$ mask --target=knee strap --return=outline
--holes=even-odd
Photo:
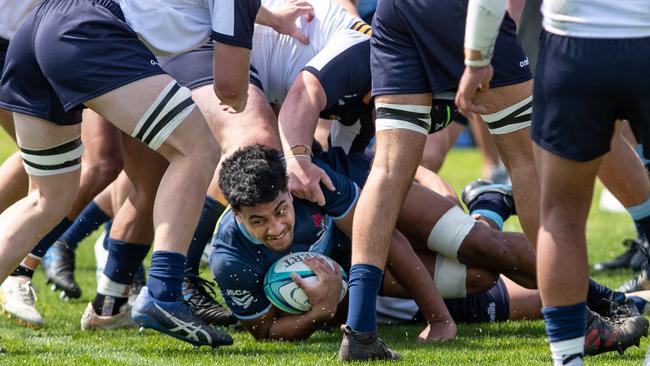
[[[398,104],[376,103],[376,119],[375,124],[377,133],[379,131],[395,129],[406,129],[424,134],[428,134],[431,127],[431,107],[422,105],[406,105]]]
[[[37,150],[25,148],[20,146],[19,147],[25,169],[29,175],[38,176],[45,176],[61,174],[74,171],[81,168],[81,157],[83,153],[83,145],[79,136],[72,140],[50,148]]]
[[[466,284],[467,270],[465,265],[453,259],[448,258],[438,253],[436,260],[434,278],[434,282],[440,294],[444,299],[465,298],[467,293],[466,290]]]
[[[458,258],[458,250],[464,240],[476,223],[474,219],[465,213],[458,206],[453,206],[437,221],[430,233],[427,240],[427,246],[431,251],[439,253],[447,257],[454,259]]]
[[[172,80],[163,90],[149,108],[139,121],[131,136],[143,142],[153,149],[157,150],[171,134],[187,117],[194,109],[195,105],[191,97],[191,92],[188,88],[180,86],[177,82]]]
[[[529,97],[513,105],[495,113],[481,116],[488,126],[489,132],[494,135],[510,133],[530,126],[532,118],[532,96]]]

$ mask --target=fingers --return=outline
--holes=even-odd
[[[296,284],[296,285],[302,289],[304,284],[303,280],[301,276],[294,272],[293,271],[290,275],[292,279]]]
[[[308,267],[312,269],[319,279],[321,279],[326,276],[333,276],[337,273],[335,271],[325,259],[316,257],[317,258],[307,258],[303,261]]]
[[[300,42],[305,45],[309,45],[309,39],[306,35],[302,33],[296,28],[295,28],[293,32],[292,31],[291,36],[295,38]]]
[[[317,203],[321,207],[325,205],[326,201],[323,193],[319,185],[316,185],[313,189],[312,195],[314,199],[313,201]]]
[[[335,191],[336,189],[331,179],[325,171],[321,169],[321,177],[320,181],[331,191]]]

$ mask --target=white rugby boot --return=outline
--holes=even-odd
[[[13,318],[20,324],[27,327],[35,329],[42,327],[43,323],[43,319],[41,315],[35,307],[35,303],[37,299],[35,292],[31,284],[31,280],[22,276],[9,276],[0,286],[0,311],[5,314],[8,318]]]

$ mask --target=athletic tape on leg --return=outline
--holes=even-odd
[[[466,266],[454,259],[448,258],[438,253],[436,260],[434,278],[434,282],[441,296],[446,299],[465,298],[467,293],[466,290],[466,283],[467,271]]]
[[[424,134],[428,134],[431,127],[431,106],[376,103],[376,120],[375,124],[377,132],[385,130],[398,129],[406,129]]]
[[[191,97],[191,92],[188,88],[180,86],[177,82],[172,80],[162,91],[139,121],[131,136],[143,142],[156,151],[162,144],[193,110],[195,105]]]
[[[45,176],[61,174],[77,170],[81,168],[81,157],[83,153],[83,145],[79,136],[65,143],[50,148],[37,150],[25,148],[19,146],[25,169],[29,175],[38,176]]]
[[[481,116],[488,126],[490,133],[494,135],[510,133],[530,126],[532,118],[532,96],[529,97],[513,105],[495,113]]]
[[[453,206],[436,223],[431,231],[427,240],[427,246],[430,250],[441,254],[450,258],[457,259],[458,255],[458,250],[464,240],[476,223],[474,219],[465,213],[457,206]]]

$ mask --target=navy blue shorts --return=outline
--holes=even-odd
[[[0,78],[2,75],[2,71],[4,67],[7,52],[9,45],[9,41],[3,38],[0,38]]]
[[[79,124],[84,102],[104,94],[119,87],[150,76],[164,73],[153,54],[144,46],[135,33],[125,22],[120,6],[111,0],[47,0],[28,15],[13,37],[7,55],[4,73],[0,87],[0,107],[51,121],[60,125]]]
[[[499,279],[495,285],[490,290],[470,295],[463,299],[450,299],[444,301],[454,321],[461,323],[474,323],[497,322],[505,321],[509,319],[509,295],[503,279]]]
[[[541,147],[559,156],[576,161],[588,161],[608,153],[616,119],[628,119],[639,141],[646,147],[650,146],[650,76],[647,69],[650,56],[650,38],[616,39],[593,39],[565,37],[543,32],[540,41],[540,49],[534,85],[532,139]],[[648,158],[650,149],[645,148],[644,155]]]
[[[180,85],[193,90],[199,87],[212,84],[214,79],[213,72],[213,53],[214,45],[211,40],[203,46],[182,54],[168,57],[159,58],[160,64],[164,71],[173,77]]]
[[[373,35],[371,43],[372,92],[374,96],[389,94],[414,94],[430,92],[434,94],[456,90],[461,76],[464,70],[464,33],[467,10],[467,0],[381,0],[378,4],[373,23]],[[490,85],[496,87],[515,84],[527,81],[532,78],[527,58],[517,37],[515,22],[506,14],[497,39],[493,57],[494,76]]]

